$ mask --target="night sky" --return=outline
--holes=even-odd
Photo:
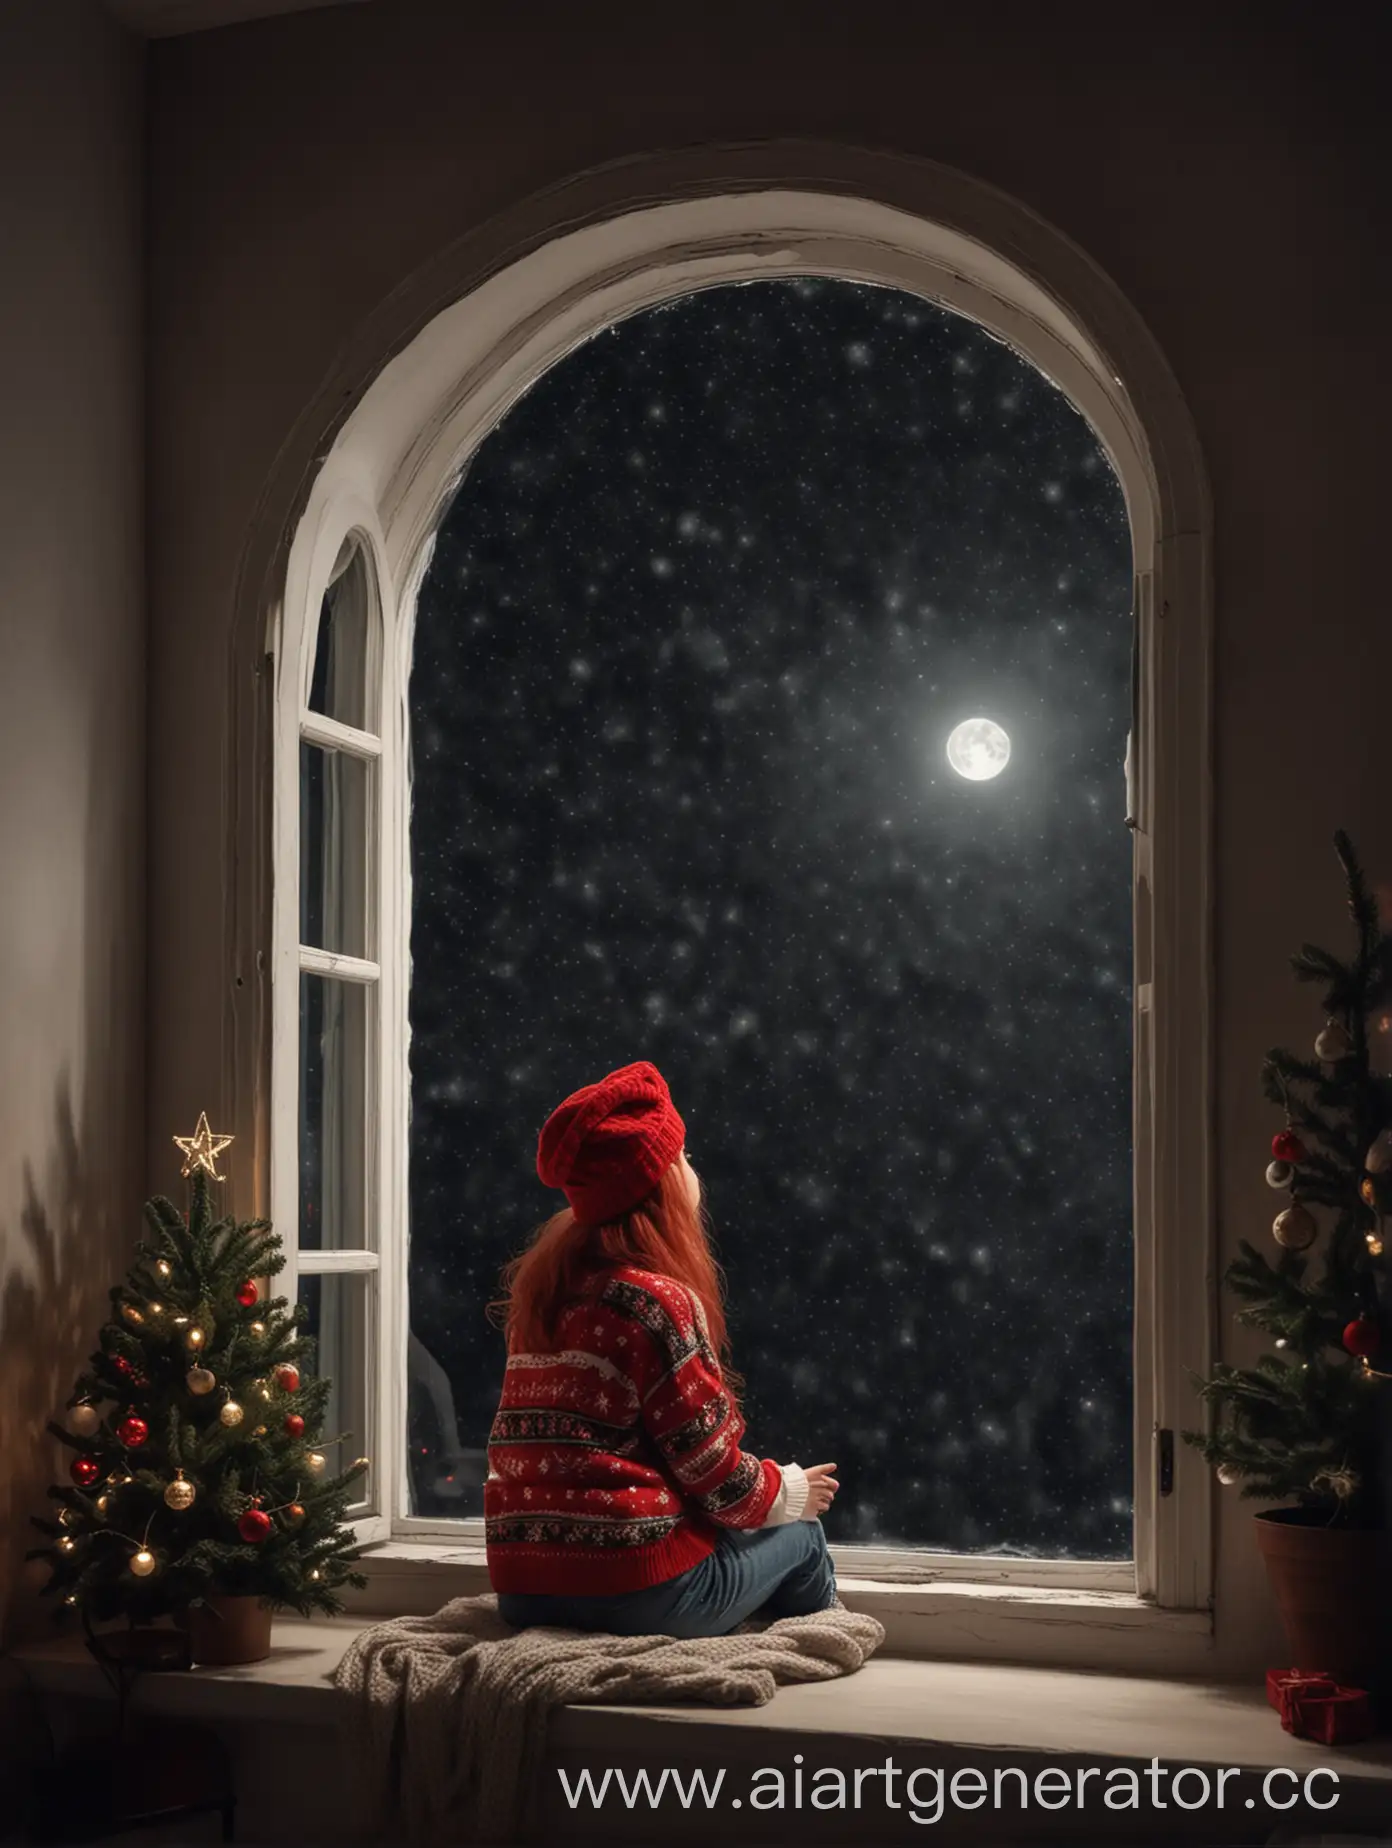
[[[504,1349],[483,1315],[503,1262],[562,1201],[534,1175],[538,1127],[566,1093],[638,1057],[659,1065],[683,1114],[728,1279],[735,1364],[747,1375],[748,1446],[781,1460],[838,1461],[843,1488],[826,1526],[831,1540],[1116,1557],[1131,1553],[1130,847],[1122,770],[1130,700],[1130,541],[1121,490],[1092,430],[1052,383],[972,323],[896,290],[812,280],[720,287],[637,316],[595,337],[548,373],[481,446],[444,521],[420,600],[413,666],[411,1276],[417,1455],[441,1445],[420,1406],[452,1386],[460,1447],[480,1450],[497,1401]],[[947,766],[948,732],[978,715],[1010,734],[1012,760],[994,781],[966,781]],[[480,1512],[477,1457],[438,1500],[433,1460],[416,1474],[419,1511]]]

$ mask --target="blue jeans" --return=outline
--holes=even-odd
[[[498,1608],[502,1619],[516,1628],[543,1625],[622,1635],[662,1635],[685,1638],[726,1635],[756,1611],[774,1618],[815,1613],[832,1605],[836,1595],[835,1575],[820,1521],[798,1521],[778,1527],[751,1531],[723,1530],[715,1550],[706,1559],[671,1580],[631,1592],[598,1596],[499,1593]]]

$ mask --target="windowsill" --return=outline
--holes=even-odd
[[[553,1715],[548,1741],[551,1752],[656,1752],[664,1761],[680,1753],[733,1755],[735,1736],[744,1732],[750,1750],[767,1757],[771,1735],[797,1735],[955,1750],[1085,1754],[1089,1759],[1250,1768],[1286,1765],[1300,1774],[1330,1761],[1330,1749],[1285,1735],[1258,1688],[1200,1680],[1075,1673],[994,1663],[915,1662],[880,1654],[847,1679],[785,1687],[763,1708],[688,1705],[572,1706]],[[334,1726],[342,1715],[332,1676],[347,1643],[371,1620],[347,1616],[334,1619],[277,1619],[271,1658],[259,1664],[144,1676],[132,1696],[140,1710],[202,1720]],[[79,1637],[24,1648],[17,1656],[37,1693],[67,1699],[110,1698],[109,1688]],[[1392,1784],[1392,1739],[1339,1748],[1337,1764],[1341,1781]]]
[[[998,1662],[1139,1675],[1203,1675],[1211,1662],[1213,1622],[1208,1611],[1163,1609],[1130,1593],[943,1579],[922,1583],[904,1583],[846,1576],[838,1578],[838,1590],[847,1607],[874,1615],[886,1626],[885,1654],[905,1659]],[[395,1540],[373,1548],[361,1562],[369,1587],[347,1595],[353,1616],[428,1614],[453,1597],[482,1594],[490,1589],[483,1546],[449,1541]]]

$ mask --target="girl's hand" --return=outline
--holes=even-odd
[[[802,1518],[806,1520],[821,1517],[830,1507],[839,1488],[835,1473],[837,1466],[835,1462],[807,1467],[804,1472],[807,1480],[808,1492]]]

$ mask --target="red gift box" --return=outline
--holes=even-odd
[[[1269,1670],[1266,1679],[1268,1702],[1279,1712],[1283,1728],[1296,1736],[1328,1745],[1352,1744],[1370,1737],[1374,1728],[1367,1691],[1342,1687],[1325,1671]]]

